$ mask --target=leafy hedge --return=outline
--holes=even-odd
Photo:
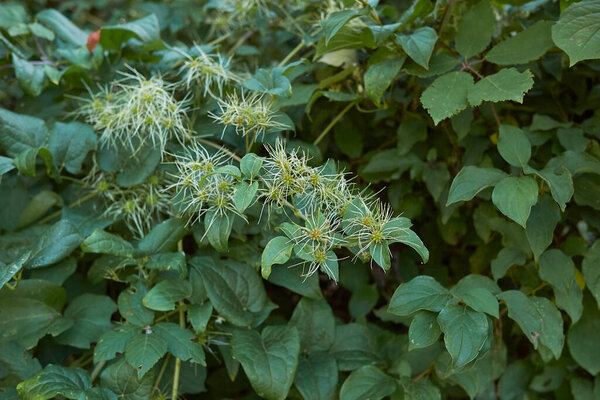
[[[146,399],[150,398],[399,399],[475,398],[479,399],[600,398],[600,344],[600,136],[600,1],[500,0],[388,0],[230,0],[150,2],[105,0],[69,2],[26,1],[0,4],[0,175],[0,399]]]

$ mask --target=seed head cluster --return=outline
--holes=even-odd
[[[148,143],[159,147],[163,150],[170,139],[174,138],[181,142],[185,140],[188,134],[185,125],[185,108],[182,101],[177,102],[170,92],[170,87],[159,77],[146,78],[132,68],[131,73],[123,73],[124,78],[114,82],[108,87],[95,94],[77,111],[100,135],[100,141],[102,145],[112,148],[119,146],[124,146],[135,153]]]
[[[223,56],[217,53],[211,54],[205,52],[200,46],[195,46],[195,56],[186,55],[186,59],[180,68],[179,75],[182,76],[182,84],[188,90],[194,87],[201,89],[204,96],[208,95],[217,98],[216,93],[220,97],[223,93],[223,89],[225,85],[233,82],[239,82],[239,78],[234,73],[230,71],[230,59]]]

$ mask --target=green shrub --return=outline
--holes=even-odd
[[[600,81],[600,0],[565,1],[347,0],[219,0],[45,2],[40,0],[0,4],[0,103],[0,399],[46,399],[255,398],[278,399],[520,399],[557,398],[594,399],[600,397],[600,244]]]

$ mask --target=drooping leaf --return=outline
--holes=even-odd
[[[508,125],[501,125],[499,131],[499,137],[497,146],[500,154],[508,163],[514,166],[524,168],[527,164],[531,156],[531,145],[529,141],[522,130],[516,127]]]
[[[300,338],[296,328],[288,326],[266,326],[260,335],[257,331],[236,330],[233,334],[231,344],[234,357],[240,362],[253,388],[259,396],[272,400],[281,400],[285,399],[292,384],[294,375],[297,367],[300,348]]]
[[[166,322],[162,322],[153,326],[153,330],[167,342],[168,351],[176,357],[183,361],[189,361],[206,366],[204,351],[201,344],[196,341],[196,336],[190,331],[181,327],[177,324]]]
[[[486,60],[496,64],[502,65],[525,64],[529,62],[540,58],[549,49],[554,46],[551,35],[551,30],[554,23],[551,21],[541,20],[522,31],[495,45],[486,55]]]
[[[294,379],[294,384],[305,400],[334,400],[337,389],[338,375],[337,364],[334,358],[326,352],[309,353],[306,357],[300,355],[298,365]]]
[[[146,374],[167,351],[168,343],[162,336],[150,329],[143,332],[138,332],[130,339],[125,348],[125,358],[131,367],[135,368],[137,372],[137,376],[140,380]]]
[[[313,300],[306,298],[302,298],[296,306],[289,323],[297,327],[300,336],[301,348],[304,352],[311,352],[328,351],[335,339],[335,321],[331,308],[324,299],[318,300]]]
[[[523,293],[515,290],[509,290],[498,295],[499,299],[505,302],[508,308],[508,316],[517,323],[525,335],[536,348],[538,347],[541,333],[542,335],[543,317],[533,301]]]
[[[493,186],[508,175],[504,172],[494,168],[482,168],[474,166],[466,166],[461,169],[452,182],[446,205],[450,205],[459,201],[466,201],[470,200],[474,197],[481,191],[486,188]]]
[[[567,342],[570,354],[579,365],[591,374],[596,376],[600,371],[600,343],[597,339],[597,335],[600,329],[600,312],[596,309],[586,306],[583,314],[580,320],[571,326],[567,335]]]
[[[494,204],[502,213],[525,228],[532,207],[537,203],[538,195],[538,185],[535,180],[526,176],[521,177],[508,177],[503,179],[497,183],[492,193],[492,200]]]
[[[410,58],[426,69],[429,69],[429,62],[435,45],[437,41],[437,33],[432,27],[422,27],[417,29],[412,33],[408,35],[402,35],[398,36],[398,40],[402,46],[403,50],[407,53]]]
[[[519,72],[514,68],[505,68],[494,74],[489,75],[475,83],[473,87],[468,90],[468,101],[473,106],[478,106],[484,101],[497,102],[511,100],[522,104],[525,93],[529,91],[533,85],[533,75],[528,69],[523,72]]]
[[[548,282],[553,288],[557,306],[567,312],[574,323],[578,321],[583,311],[583,303],[582,305],[583,296],[582,292],[576,281],[575,274],[575,266],[571,258],[558,249],[551,249],[544,252],[539,259],[539,272],[540,278]]]
[[[451,297],[449,291],[443,287],[433,278],[429,276],[418,276],[412,280],[399,286],[394,293],[388,307],[388,312],[398,315],[407,315],[420,310],[424,310],[438,312],[443,308]]]
[[[587,250],[582,263],[582,270],[585,281],[587,287],[595,298],[600,308],[600,268],[597,267],[600,265],[600,240],[596,240],[592,246]]]
[[[267,244],[261,256],[261,273],[264,279],[268,279],[271,272],[271,267],[276,264],[283,264],[287,262],[291,256],[292,251],[294,244],[291,240],[284,236],[279,236],[270,240]]]
[[[600,23],[596,17],[600,9],[600,4],[594,0],[585,0],[581,2],[574,3],[561,12],[559,20],[552,28],[552,38],[555,44],[569,56],[570,66],[572,66],[578,62],[583,60],[600,58],[600,35],[597,33],[600,28]]]
[[[410,324],[408,335],[409,339],[409,345],[408,347],[409,351],[416,349],[425,348],[431,345],[437,341],[441,334],[441,330],[437,320],[437,315],[434,313],[426,311],[417,312]]]
[[[398,74],[404,63],[406,57],[395,57],[370,66],[365,73],[364,79],[365,87],[365,92],[370,99],[377,104],[379,104],[383,95],[394,79]]]
[[[91,381],[88,373],[82,369],[65,367],[49,364],[45,368],[32,378],[26,381],[21,382],[17,387],[20,398],[27,400],[43,400],[55,398],[56,396],[61,395],[69,399],[74,399],[87,398],[86,391],[91,388]]]
[[[472,6],[462,17],[458,25],[458,30],[455,39],[456,50],[467,59],[483,51],[489,44],[494,32],[495,18],[490,2],[487,0],[483,0]]]
[[[364,366],[352,372],[344,382],[340,390],[340,400],[356,400],[369,398],[370,399],[378,400],[390,395],[396,391],[396,383],[394,379],[375,366]]]

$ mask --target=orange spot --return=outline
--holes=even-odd
[[[94,55],[94,50],[98,44],[100,40],[100,36],[102,28],[101,28],[96,31],[92,32],[88,37],[87,43],[87,47],[90,53]]]

